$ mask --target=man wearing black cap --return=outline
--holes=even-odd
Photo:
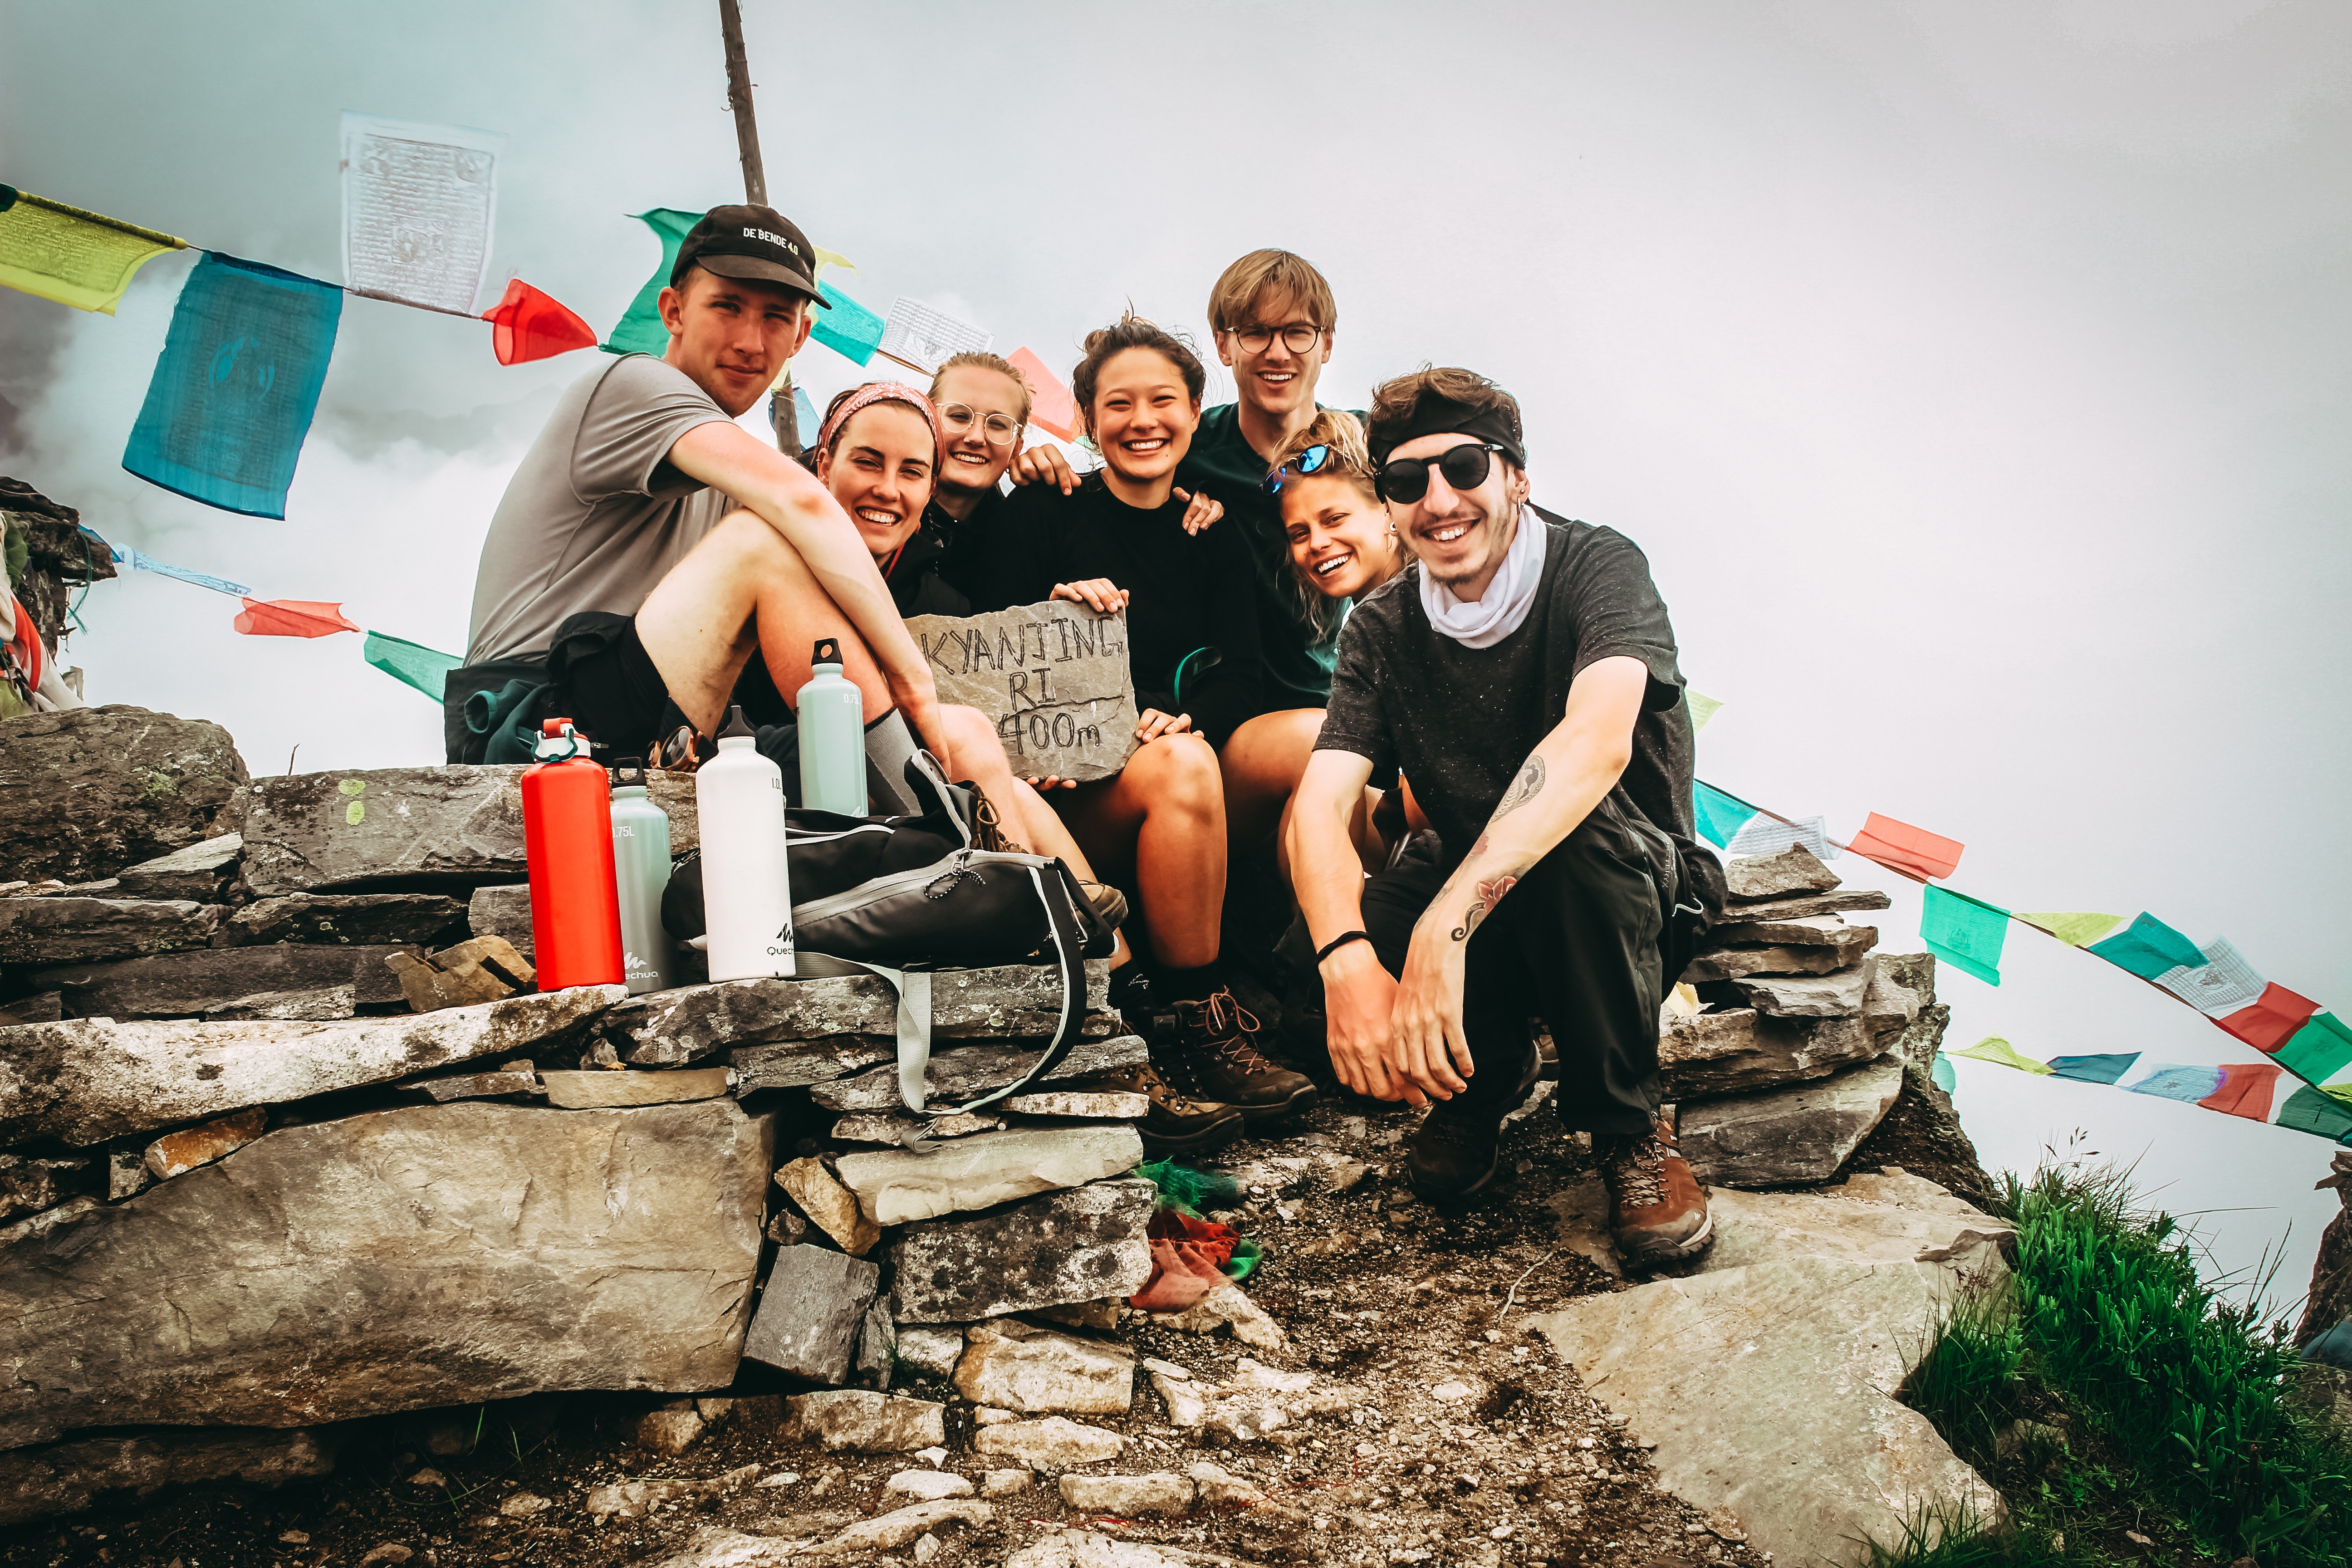
[[[1342,631],[1327,718],[1297,797],[1287,847],[1324,985],[1331,1056],[1349,1088],[1386,1100],[1437,1100],[1412,1142],[1409,1173],[1417,1191],[1436,1201],[1468,1199],[1494,1178],[1502,1120],[1536,1081],[1531,1015],[1549,1024],[1560,1062],[1558,1110],[1568,1128],[1592,1132],[1620,1249],[1637,1267],[1696,1255],[1712,1236],[1706,1202],[1660,1114],[1657,1012],[1703,910],[1721,908],[1721,870],[1692,837],[1692,742],[1672,627],[1641,552],[1622,536],[1531,507],[1517,401],[1484,376],[1436,368],[1380,386],[1367,425],[1379,492],[1415,564],[1358,604]],[[1349,834],[1349,816],[1376,765],[1385,776],[1401,767],[1444,846],[1450,878],[1416,925],[1400,975],[1387,973],[1361,930],[1362,867]]]
[[[845,675],[864,689],[874,809],[904,809],[901,763],[913,744],[928,743],[959,777],[973,778],[1022,821],[1002,752],[982,715],[939,706],[932,677],[851,521],[811,473],[732,422],[765,393],[808,336],[817,299],[812,245],[791,221],[765,205],[714,207],[684,239],[658,307],[671,341],[665,355],[614,358],[570,387],[509,485],[486,538],[473,605],[467,667],[446,685],[450,760],[469,759],[465,700],[511,678],[544,680],[538,713],[570,717],[602,747],[684,763],[739,700],[756,723],[789,723],[789,699],[809,677],[811,651],[820,637],[841,638]]]

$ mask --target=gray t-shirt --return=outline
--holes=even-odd
[[[546,651],[562,620],[583,610],[633,616],[654,585],[705,536],[728,510],[727,498],[683,474],[667,460],[673,446],[686,432],[705,424],[732,422],[709,395],[677,368],[646,354],[631,354],[605,363],[571,386],[518,468],[495,512],[482,552],[472,607],[467,659],[469,665]]]

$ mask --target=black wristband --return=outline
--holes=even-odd
[[[1342,933],[1320,948],[1315,954],[1315,962],[1318,965],[1340,947],[1356,941],[1370,942],[1370,932],[1360,930],[1353,930]]]

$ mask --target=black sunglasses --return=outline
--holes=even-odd
[[[1319,470],[1329,458],[1329,447],[1326,445],[1316,445],[1306,449],[1296,458],[1282,465],[1265,478],[1263,484],[1268,495],[1278,495],[1287,474],[1295,472],[1300,475],[1310,475]]]
[[[1492,456],[1506,449],[1493,443],[1464,443],[1433,457],[1392,458],[1375,472],[1375,489],[1381,500],[1403,504],[1417,503],[1428,493],[1430,468],[1435,465],[1450,488],[1458,492],[1475,489],[1486,481],[1491,469]]]

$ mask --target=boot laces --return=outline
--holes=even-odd
[[[1226,1061],[1245,1073],[1271,1070],[1274,1066],[1255,1048],[1254,1037],[1261,1026],[1259,1020],[1234,999],[1230,991],[1222,987],[1203,1001],[1176,1004],[1180,1019],[1190,1028],[1198,1030],[1203,1037],[1202,1046],[1212,1057]]]
[[[1186,1114],[1194,1109],[1195,1103],[1190,1097],[1179,1091],[1152,1066],[1147,1065],[1139,1069],[1136,1080],[1140,1089],[1149,1095],[1153,1102],[1174,1114]]]
[[[1627,1138],[1606,1162],[1606,1173],[1622,1207],[1635,1208],[1654,1206],[1666,1202],[1665,1162],[1667,1150],[1654,1134],[1636,1139]]]

